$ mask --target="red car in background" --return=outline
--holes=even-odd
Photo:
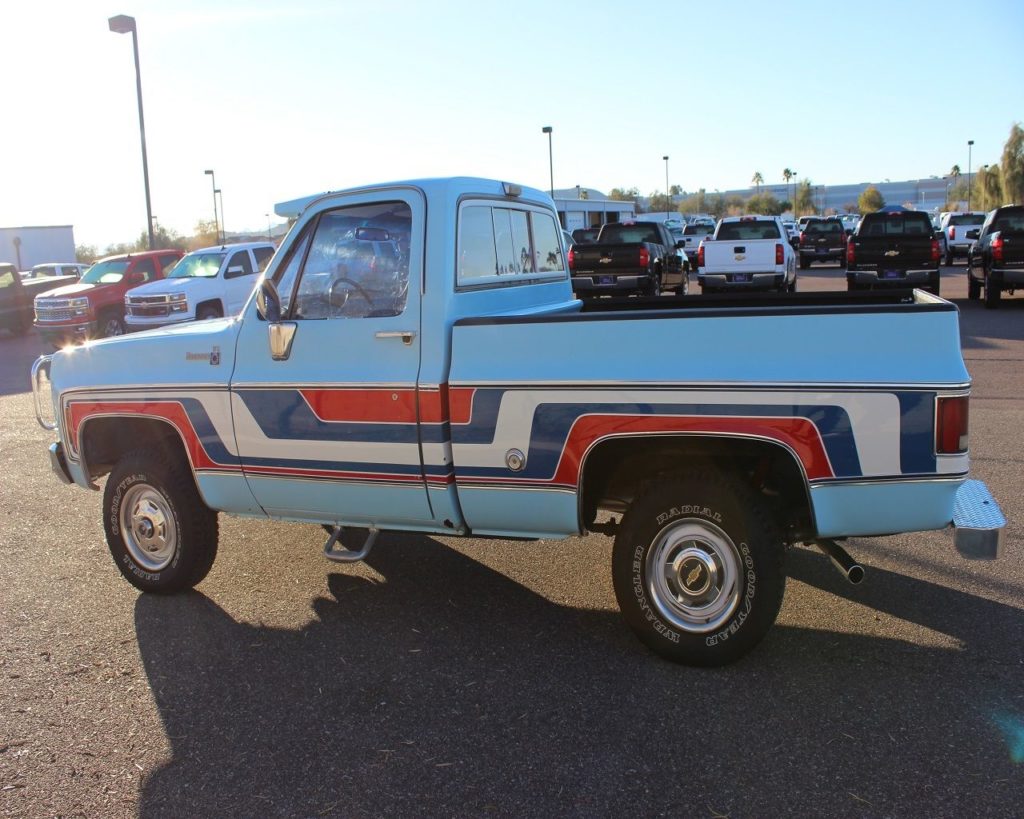
[[[125,315],[124,298],[127,291],[147,282],[163,278],[168,270],[184,255],[181,250],[168,249],[113,256],[97,261],[78,282],[51,290],[37,296],[34,301],[34,326],[45,341],[55,346],[70,342],[121,335],[125,332]]]

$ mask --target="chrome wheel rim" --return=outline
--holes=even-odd
[[[123,335],[123,329],[119,321],[115,319],[109,319],[104,327],[104,337],[111,337]]]
[[[662,530],[648,554],[646,562],[647,589],[654,605],[662,616],[680,630],[693,633],[704,633],[716,630],[729,620],[739,606],[742,575],[742,561],[737,546],[723,530],[705,521],[683,519]]]
[[[148,572],[157,572],[167,567],[173,559],[177,550],[178,536],[174,517],[166,498],[149,484],[137,484],[129,489],[123,498],[120,513],[120,522],[125,544],[133,560]]]

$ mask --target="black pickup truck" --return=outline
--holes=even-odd
[[[929,216],[925,212],[894,210],[865,214],[847,245],[847,282],[849,291],[888,287],[902,288],[919,287],[938,295],[940,290],[940,249]]]
[[[61,285],[74,282],[77,278],[72,275],[64,276],[48,276],[35,279],[22,279],[14,265],[4,262],[0,267],[0,329],[5,329],[15,335],[21,335],[31,329],[33,322],[33,300],[35,295]]]
[[[644,295],[659,295],[663,289],[674,289],[678,295],[688,294],[688,275],[681,250],[682,242],[676,242],[664,224],[656,222],[630,221],[603,225],[595,243],[574,246],[569,253],[569,264],[574,292],[579,296],[619,295],[637,293]]]
[[[970,299],[979,299],[983,286],[985,291],[984,306],[989,309],[998,307],[1003,290],[1012,293],[1017,288],[1024,288],[1024,205],[1008,205],[989,212],[980,228],[977,237],[972,236],[973,231],[968,232],[968,238],[975,239],[968,253],[968,295]]]

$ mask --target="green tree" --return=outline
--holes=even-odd
[[[795,214],[799,216],[815,214],[818,211],[815,205],[811,181],[806,178],[797,184],[793,201]]]
[[[782,172],[782,176],[788,186],[791,180],[795,179],[797,173],[788,167]],[[792,195],[790,197],[791,201],[795,201]]]
[[[877,211],[883,207],[885,202],[883,197],[875,185],[870,185],[858,196],[858,208],[861,214],[869,213]]]
[[[764,180],[763,176],[760,171],[756,171],[753,176],[751,180],[752,184],[756,186],[756,195],[760,195],[760,187]]]
[[[672,196],[680,196],[684,193],[680,185],[674,184],[670,187],[669,191]]]
[[[767,215],[780,215],[783,211],[782,203],[770,193],[765,193],[753,196],[748,199],[745,204],[746,212]]]
[[[1024,130],[1019,123],[1015,123],[1011,128],[1009,138],[1005,144],[1001,160],[1001,178],[1004,198],[1004,202],[1024,203]]]
[[[687,214],[691,214],[704,213],[708,212],[707,201],[707,197],[705,189],[701,188],[697,192],[686,197],[680,202],[677,209],[680,213]]]
[[[88,245],[85,244],[76,246],[75,252],[76,254],[76,261],[84,263],[93,263],[98,257],[97,248],[93,245]]]
[[[677,211],[677,208],[671,196],[658,192],[653,192],[648,197],[647,211],[653,213],[668,213]]]
[[[983,165],[975,176],[972,192],[972,205],[976,205],[979,210],[986,211],[999,206],[1003,201],[1003,185],[1001,171],[999,165]]]
[[[195,224],[193,236],[188,239],[187,244],[187,249],[192,250],[200,248],[213,246],[219,243],[218,230],[213,220],[200,220]]]
[[[609,199],[617,201],[632,201],[635,203],[640,194],[636,187],[628,188],[620,188],[616,187],[611,190],[608,195]]]

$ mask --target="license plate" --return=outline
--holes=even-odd
[[[818,247],[816,250],[817,254],[822,255],[826,254],[828,251],[828,249],[824,247]]]
[[[598,285],[611,285],[615,283],[614,277],[610,276],[598,276]]]
[[[901,271],[895,270],[884,270],[883,273],[883,278],[888,279],[896,279],[901,278]]]
[[[750,280],[749,274],[734,274],[733,279],[734,282],[749,282]]]

